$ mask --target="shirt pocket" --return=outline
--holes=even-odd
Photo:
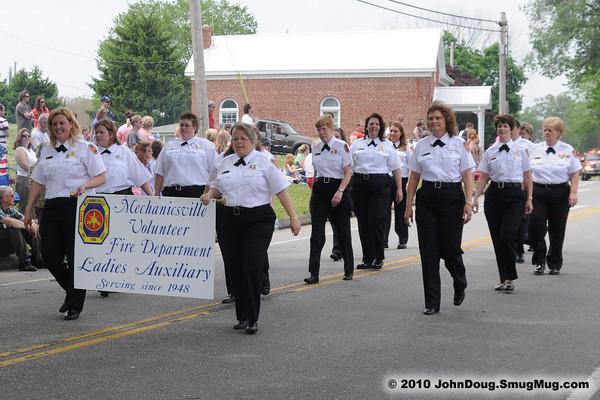
[[[70,157],[65,160],[64,164],[67,170],[67,175],[72,178],[81,178],[87,176],[87,169],[85,165],[82,160],[78,157]]]

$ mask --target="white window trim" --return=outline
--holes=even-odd
[[[327,96],[322,99],[320,103],[320,116],[322,116],[327,112],[331,112],[335,114],[336,111],[337,113],[337,120],[333,121],[337,128],[341,126],[341,104],[340,100],[336,97],[332,96]],[[324,106],[324,104],[328,99],[332,99],[334,100],[338,103],[337,107]]]
[[[236,115],[234,123],[238,121],[239,121],[239,104],[234,99],[228,98],[222,101],[219,106],[219,125],[225,125],[226,122],[223,121],[223,114],[224,112],[229,113],[233,113],[235,110],[235,115]],[[237,106],[234,108],[223,108],[224,103],[228,101],[232,101]]]

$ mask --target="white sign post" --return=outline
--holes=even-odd
[[[76,288],[102,291],[214,299],[215,202],[205,206],[198,199],[113,195],[80,196],[77,209],[78,219],[75,235],[75,275],[74,282]]]

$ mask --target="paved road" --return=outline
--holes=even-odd
[[[0,272],[0,399],[380,399],[479,398],[600,399],[600,347],[598,233],[600,218],[600,181],[582,182],[579,205],[571,211],[565,246],[565,266],[562,276],[533,276],[531,264],[519,265],[520,278],[512,295],[492,291],[498,277],[483,212],[465,227],[464,246],[469,285],[465,302],[460,308],[452,305],[452,286],[448,273],[442,270],[443,300],[441,312],[434,316],[422,316],[423,296],[415,228],[411,229],[408,250],[387,250],[386,267],[380,272],[359,272],[351,282],[341,281],[342,265],[328,260],[324,251],[322,283],[307,287],[301,281],[306,275],[310,228],[304,226],[299,238],[293,238],[288,231],[276,231],[270,252],[274,293],[263,300],[258,335],[249,336],[231,329],[235,319],[233,307],[214,301],[114,294],[107,299],[89,291],[85,310],[78,322],[64,322],[57,310],[64,297],[46,272]],[[481,383],[505,378],[512,381],[544,378],[549,382],[590,380],[593,389],[581,392],[569,390],[471,391],[387,389],[388,380],[422,379],[405,383],[419,386],[468,379]],[[218,300],[225,295],[220,262],[216,283]],[[358,253],[359,243],[355,229],[353,239]]]

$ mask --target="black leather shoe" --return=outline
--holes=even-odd
[[[525,262],[524,255],[522,254],[518,254],[516,258],[516,263],[517,263],[521,264]]]
[[[494,288],[495,291],[503,291],[505,290],[505,286],[504,283],[501,283],[497,284]]]
[[[353,278],[353,274],[349,273],[351,274],[344,274],[343,280],[347,281],[348,280],[352,280]]]
[[[463,302],[465,298],[465,292],[466,291],[462,290],[458,292],[455,292],[454,297],[454,305],[456,306],[460,306]]]
[[[265,296],[269,295],[270,293],[270,282],[265,282],[267,283],[264,283],[261,289],[261,294]]]
[[[319,277],[315,275],[311,275],[303,280],[305,281],[304,282],[308,284],[315,284],[319,282]]]
[[[223,304],[227,304],[235,302],[235,299],[233,294],[228,294],[228,296],[224,299],[222,301]]]
[[[537,265],[534,271],[534,274],[537,275],[542,275],[544,274],[545,266],[543,265]]]
[[[383,260],[375,260],[371,266],[371,269],[376,270],[381,270],[383,266]]]
[[[560,275],[560,271],[557,269],[549,268],[549,274],[552,275]]]
[[[404,243],[400,243],[397,245],[397,249],[406,249],[407,247],[408,246]]]
[[[423,312],[424,315],[432,315],[439,312],[439,308],[425,308]]]
[[[19,271],[33,272],[37,271],[37,268],[32,265],[28,263],[29,264],[25,264],[18,267]]]
[[[254,335],[257,331],[258,330],[257,326],[257,322],[249,322],[247,327],[246,328],[246,333],[249,334]]]
[[[59,309],[60,314],[61,313],[64,313],[68,311],[68,306],[66,300],[61,306]]]
[[[72,309],[70,311],[69,309],[66,315],[65,314],[64,320],[75,320],[79,318],[80,313]]]
[[[336,253],[332,253],[330,256],[330,257],[333,261],[337,261],[341,259],[343,257],[340,254]]]
[[[370,262],[365,262],[363,261],[362,263],[357,265],[356,268],[357,269],[370,269],[372,263]]]
[[[248,321],[238,321],[238,323],[232,327],[236,330],[246,329],[248,325]]]
[[[109,297],[109,292],[105,291],[101,291],[99,292],[101,296],[101,297],[105,298]]]

